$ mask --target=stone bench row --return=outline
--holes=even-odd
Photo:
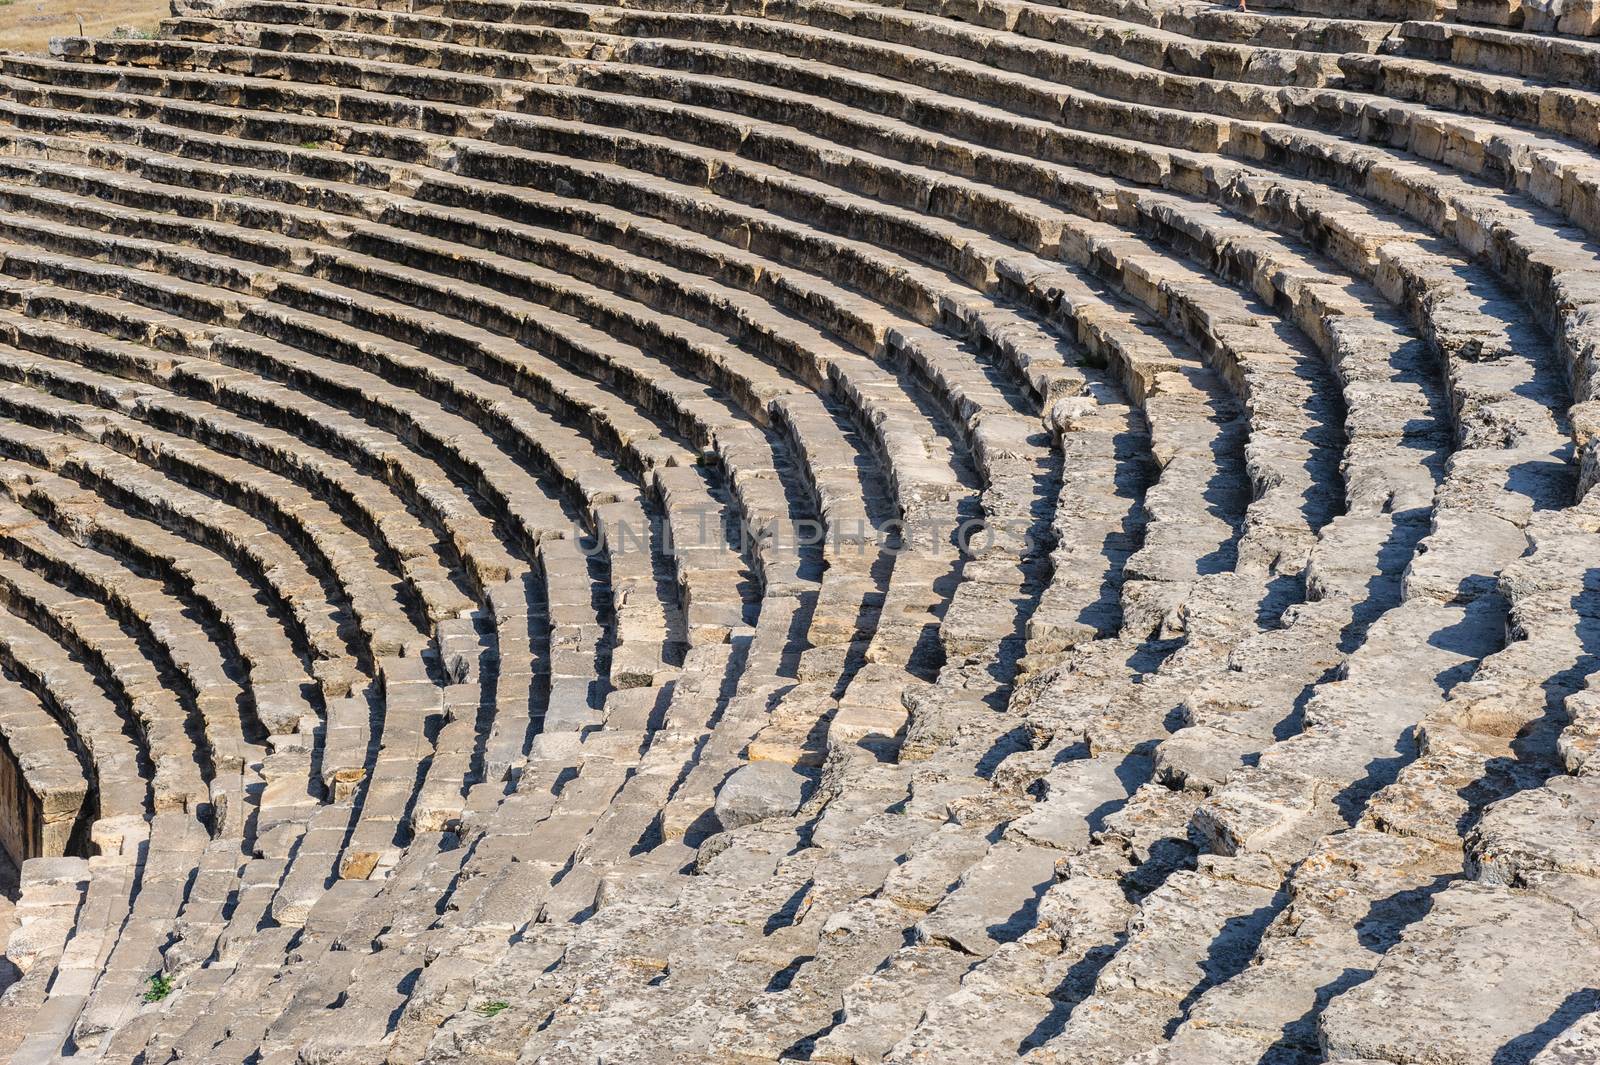
[[[604,479],[596,476],[601,470],[575,454],[566,455],[560,450],[552,450],[557,457],[557,467],[576,477],[580,486],[586,486],[591,506],[627,547],[628,539],[638,540],[641,535],[648,535],[648,527],[641,512],[636,512],[631,519],[625,514],[617,515],[618,504],[611,502],[620,490],[607,487]],[[674,503],[688,505],[693,503],[692,478],[688,481],[658,470],[656,478],[664,496]],[[683,530],[684,556],[691,560],[706,557],[715,549],[714,545],[696,545],[687,535],[697,517],[703,522],[707,506],[702,506],[683,515],[677,524],[688,527]],[[694,583],[691,613],[698,618],[701,611],[707,611],[706,622],[725,626],[728,622],[711,613],[719,607],[713,595],[707,595],[705,587],[697,579]],[[641,631],[647,639],[651,636],[652,626],[636,626],[639,619],[627,614],[623,620],[626,636]],[[624,583],[620,562],[614,567],[613,582],[619,594],[629,594],[629,587],[638,588],[638,583]],[[648,667],[641,672],[638,663],[628,667],[627,675],[648,679],[651,671]],[[526,423],[519,424],[514,420],[510,423],[527,438],[537,435]],[[452,436],[441,427],[431,431],[433,438],[447,440]],[[660,624],[654,626],[654,641],[659,650],[663,635]],[[474,465],[480,471],[493,468],[493,464],[478,459]],[[675,494],[666,492],[665,485],[674,482],[679,484]],[[505,475],[491,475],[491,480],[505,481]],[[634,555],[644,555],[636,543],[632,550]],[[380,391],[397,392],[392,386],[385,386]],[[568,444],[567,452],[576,452],[576,447]],[[502,407],[512,400],[504,399],[499,402]],[[552,442],[546,439],[543,446],[550,448]],[[349,371],[342,371],[341,376],[349,377]],[[488,400],[480,399],[478,404],[488,404]]]
[[[422,638],[401,607],[394,576],[378,577],[381,570],[370,544],[342,534],[349,532],[342,524],[327,526],[308,492],[286,488],[282,481],[252,465],[184,444],[177,435],[140,427],[131,419],[65,400],[54,400],[32,390],[13,386],[4,393],[8,412],[15,418],[59,435],[84,438],[138,466],[169,476],[181,495],[189,491],[214,499],[226,494],[238,501],[238,509],[302,542],[294,545],[306,559],[308,571],[327,573],[337,585],[351,590],[352,618],[359,630],[346,630],[349,640],[371,643],[370,652],[363,646],[362,654],[420,653]],[[7,263],[15,269],[19,261],[8,257]]]
[[[1392,21],[1361,21],[1362,17],[1341,10],[1337,17],[1285,14],[1281,5],[1268,5],[1264,11],[1232,11],[1194,0],[1049,0],[1054,6],[1162,29],[1187,37],[1238,44],[1257,44],[1272,48],[1308,50],[1343,54],[1376,52],[1397,31]]]
[[[18,867],[29,858],[65,856],[84,837],[78,822],[91,786],[67,733],[37,698],[20,685],[8,680],[0,688],[0,739],[3,743],[0,777],[7,803],[5,821],[0,826],[0,844]]]
[[[238,772],[266,731],[251,687],[240,680],[248,669],[226,636],[190,613],[190,602],[172,593],[159,581],[135,573],[105,554],[72,542],[26,512],[16,508],[2,540],[8,557],[58,584],[102,603],[110,616],[134,630],[168,662],[179,678],[184,700],[216,734],[220,743],[213,743],[212,761],[218,771]],[[270,688],[263,692],[262,706],[270,705]]]
[[[981,882],[982,877],[975,879],[973,888],[972,890],[976,892],[978,890],[976,886],[977,883]],[[838,970],[843,973],[847,973],[851,970],[847,967]],[[747,1032],[747,1029],[741,1027],[739,1028],[735,1028],[734,1031]],[[1164,398],[1164,394],[1158,393],[1157,399]],[[739,1036],[735,1035],[731,1037],[737,1042],[738,1037]],[[831,1013],[833,1007],[829,1006],[828,1008],[828,1012]],[[996,867],[998,868],[1004,868],[1004,863]],[[940,883],[948,882],[948,877]],[[770,1016],[764,1013],[763,1016]],[[982,746],[987,746],[987,744],[983,744]],[[897,935],[896,940],[900,937]],[[1181,392],[1177,394],[1181,396]],[[743,985],[743,981],[741,981],[741,985]],[[850,804],[844,804],[847,806]],[[759,968],[756,970],[759,972]],[[566,1033],[570,1035],[570,1032]],[[820,1002],[819,1005],[820,1008]]]
[[[442,246],[436,242],[430,244],[422,238],[416,238],[419,243],[396,250],[393,254],[399,255],[402,251],[414,254],[419,253],[430,247],[435,254],[439,251]],[[524,278],[530,278],[537,275],[523,274]],[[397,272],[399,268],[391,268],[391,272]],[[331,262],[328,267],[330,271],[334,268]],[[375,264],[376,260],[366,260]],[[231,232],[237,235],[238,229]],[[591,493],[596,492],[592,488]]]
[[[127,566],[147,569],[182,590],[186,602],[195,602],[206,618],[226,634],[251,673],[249,690],[260,725],[268,732],[291,732],[305,716],[314,716],[322,700],[310,691],[316,687],[289,635],[274,617],[260,608],[257,589],[209,551],[150,523],[92,502],[96,497],[74,484],[37,470],[7,481],[7,494],[51,524],[55,542],[64,539],[63,528],[84,540],[88,547]],[[74,567],[82,579],[92,580],[86,567]],[[42,549],[33,541],[26,543],[29,551],[52,549],[52,544]]]
[[[1503,271],[1528,292],[1535,305],[1548,307],[1553,296],[1562,302],[1548,265],[1536,266],[1527,258],[1533,247],[1517,228],[1503,221],[1484,234],[1506,250],[1496,256]],[[1419,210],[1419,204],[1439,199],[1439,189],[1425,187],[1423,177],[1438,186],[1437,171],[1416,170],[1411,176],[1382,167],[1379,172],[1401,179],[1404,195],[1398,196],[1370,183],[1364,168],[1359,174],[1352,171],[1341,179],[1341,183],[1355,190],[1376,195],[1401,210],[1411,213],[1426,224],[1438,225],[1439,214]],[[1266,135],[1279,150],[1308,154],[1306,162],[1297,165],[1308,171],[1325,168],[1326,163],[1333,160],[1332,139],[1300,130],[1289,136],[1281,136],[1268,127],[1259,132]],[[1468,199],[1460,199],[1466,190],[1453,193],[1457,209],[1477,214],[1489,206],[1483,189],[1473,189]],[[1580,358],[1583,345],[1582,335],[1575,332],[1566,342],[1571,357]],[[1581,301],[1581,278],[1575,271],[1563,287]],[[1482,172],[1484,166],[1493,162],[1492,157],[1476,155],[1477,162],[1464,164],[1475,172]],[[1357,154],[1379,161],[1383,153],[1371,148],[1361,148]],[[1576,317],[1572,310],[1561,308],[1563,323],[1576,323]],[[1569,181],[1566,186],[1535,185],[1534,189],[1540,196],[1548,198],[1544,190],[1571,186]],[[1476,237],[1463,233],[1462,238],[1469,238],[1468,250],[1475,250],[1481,243]],[[1462,165],[1466,157],[1457,155],[1447,161]],[[1501,212],[1507,205],[1504,197],[1496,197]],[[1416,147],[1430,155],[1438,155],[1419,143]],[[1582,216],[1580,207],[1573,203],[1568,209]],[[1220,146],[1220,142],[1213,141],[1204,146],[1210,150]],[[1556,157],[1545,151],[1542,156],[1554,162]],[[1548,238],[1548,226],[1542,226],[1544,238]],[[1578,157],[1572,156],[1572,165],[1576,165]],[[1514,174],[1507,174],[1507,181],[1514,179]],[[1443,189],[1451,191],[1447,181]],[[1164,128],[1174,128],[1169,122]],[[1587,269],[1580,262],[1579,269]]]
[[[286,387],[268,385],[251,374],[146,351],[69,327],[65,336],[38,323],[27,328],[36,345],[68,350],[76,361],[112,366],[133,376],[196,396],[198,407],[164,399],[157,390],[143,394],[132,410],[144,418],[179,428],[226,449],[255,448],[242,453],[265,456],[265,460],[320,491],[364,492],[371,497],[373,490],[327,459],[301,455],[299,440],[283,430],[253,429],[212,409],[208,401],[215,397],[253,421],[263,410],[277,412],[279,423],[305,434],[318,425],[321,439],[370,468],[421,513],[432,513],[443,543],[463,544],[469,578],[477,583],[480,597],[487,582],[502,583],[517,564],[498,544],[487,519],[477,518],[473,505],[448,483],[436,486],[420,460],[397,442],[371,438],[372,428],[334,409],[298,406]],[[426,542],[412,546],[418,535],[400,520],[406,512],[383,498],[369,498],[364,504],[376,527],[389,532],[391,548],[414,569],[429,561],[433,583],[423,584],[424,594],[449,595],[445,609],[433,609],[432,623],[441,637],[472,604],[451,583],[434,557],[440,549]],[[642,627],[654,635],[659,660],[663,624]],[[55,290],[48,298],[65,305],[73,298],[64,290]],[[440,426],[433,438],[449,438],[453,432]],[[262,343],[269,352],[275,348],[269,340]]]
[[[772,333],[765,334],[764,343],[769,345],[774,344],[781,344],[786,341],[787,337],[782,336],[781,326],[774,328]],[[889,437],[886,440],[886,446],[890,446],[890,448],[914,448],[916,441],[902,441],[897,438]],[[856,374],[860,374],[869,373],[870,366],[863,363],[859,359],[856,363]],[[826,342],[817,339],[810,345],[820,352],[826,352],[827,348]],[[917,489],[911,488],[904,488],[902,491],[902,496],[913,497],[917,494]],[[886,419],[882,422],[877,422],[878,425],[889,424],[894,424],[895,419]],[[848,515],[841,515],[845,520],[840,521],[840,525],[850,525],[850,521],[848,521]],[[829,373],[836,374],[840,373],[840,369],[832,368]],[[881,427],[876,431],[882,435],[887,431]],[[794,365],[794,355],[789,356],[790,365]],[[879,397],[877,403],[885,403],[885,398]],[[994,424],[989,426],[990,432],[995,432]],[[913,464],[911,460],[906,462],[907,467]],[[891,456],[891,467],[893,467],[893,456]],[[843,357],[835,357],[835,363],[837,363],[838,359]],[[823,509],[829,509],[825,503]],[[827,366],[826,362],[823,366]]]
[[[1584,89],[1600,89],[1600,43],[1548,34],[1535,34],[1468,25],[1414,21],[1403,24],[1398,32],[1403,55]]]
[[[0,605],[65,647],[91,670],[128,720],[133,723],[152,768],[151,788],[156,811],[182,810],[202,819],[207,816],[213,749],[224,766],[231,759],[236,766],[242,756],[237,742],[230,744],[220,722],[210,722],[212,732],[202,744],[189,737],[189,708],[181,704],[171,682],[144,655],[141,649],[101,607],[51,583],[22,566],[7,560],[0,562]]]
[[[925,965],[945,974],[941,981],[915,990],[858,985],[848,1039],[866,1039],[863,1027],[881,1001],[898,1009],[891,1029],[875,1034],[893,1061],[922,1061],[1032,1046],[1061,1031],[1060,1005],[1087,997],[1134,913],[1123,892],[1149,893],[1150,913],[1184,914],[1198,887],[1183,875],[1168,876],[1186,851],[1193,796],[1156,787],[1132,790],[1152,770],[1140,739],[1155,740],[1155,771],[1198,791],[1272,742],[1294,715],[1299,696],[1342,657],[1341,646],[1397,600],[1400,576],[1416,540],[1425,533],[1432,484],[1450,440],[1437,387],[1427,388],[1424,346],[1389,322],[1385,335],[1370,328],[1384,321],[1381,313],[1352,334],[1333,327],[1330,360],[1349,390],[1348,513],[1323,526],[1301,577],[1316,601],[1293,606],[1278,629],[1247,638],[1226,626],[1227,614],[1213,609],[1200,613],[1164,669],[1102,708],[1087,697],[1096,675],[1081,662],[1043,670],[1026,687],[1043,684],[1014,705],[1049,742],[1042,754],[1086,742],[1093,757],[1063,762],[1042,778],[1044,799],[1006,827],[1007,838],[1080,852],[1093,838],[1100,842],[1080,859],[1069,858],[1062,883],[1039,901],[1041,919],[1060,901],[1073,908],[1060,919],[1073,921],[1070,943],[1056,944],[1047,921],[1042,937],[1024,936],[960,978],[927,947],[908,948],[899,959],[910,973]],[[1208,915],[1186,930],[1153,924],[1150,935],[1131,938],[1129,953],[1100,976],[1105,988],[1124,988],[1103,1005],[1074,1012],[1066,1045],[1091,1060],[1118,1060],[1119,1049],[1159,1035],[1172,1015],[1163,990],[1138,992],[1119,976],[1148,964],[1147,950],[1160,942],[1204,956],[1212,938]],[[1396,456],[1415,448],[1422,481],[1397,498],[1372,492],[1384,471],[1406,484],[1414,479],[1396,467]],[[1164,713],[1175,703],[1183,708],[1187,726],[1168,738]],[[1124,814],[1085,820],[1085,814],[1104,801],[1127,802]],[[1254,886],[1217,886],[1218,898],[1262,897]],[[981,1007],[990,1021],[976,1032],[963,1019]],[[1231,577],[1213,579],[1213,596],[1227,596]],[[1022,774],[1019,791],[1034,774],[1024,763],[1005,775]],[[1433,420],[1432,432],[1421,432],[1416,422]]]
[[[130,819],[143,820],[151,789],[141,773],[139,746],[124,731],[124,719],[110,696],[99,687],[87,665],[75,661],[67,649],[34,628],[23,619],[7,612],[0,620],[4,627],[4,660],[10,672],[44,704],[78,749],[83,751],[91,770],[92,804],[95,819],[122,823]]]
[[[168,398],[156,387],[124,380],[45,355],[18,356],[14,351],[5,378],[69,399],[124,414],[295,481],[341,508],[358,531],[377,543],[384,563],[398,571],[413,591],[428,628],[471,609],[473,603],[450,578],[425,532],[399,519],[402,514],[393,497],[347,466],[322,457],[298,455],[298,442],[287,433],[253,427],[245,421],[193,401]]]
[[[885,10],[884,20],[895,21],[894,11],[939,16],[1005,33],[1020,48],[1028,39],[1095,53],[1135,65],[1189,76],[1268,86],[1321,87],[1339,83],[1339,66],[1330,54],[1296,48],[1283,48],[1261,37],[1238,43],[1199,37],[1083,10],[1065,11],[1050,3],[1035,3],[1030,0],[1003,0],[974,12],[968,4],[943,0],[870,0]],[[691,10],[705,13],[787,19],[781,8],[720,2],[707,4],[664,4],[662,10]],[[810,12],[827,9],[826,5],[805,4],[808,23],[824,27]],[[840,5],[836,11],[849,12],[854,5]]]
[[[147,275],[155,285],[164,290],[177,293],[180,298],[184,295],[206,299],[213,298],[208,294],[213,290],[180,281],[160,281],[157,275]],[[82,286],[86,279],[92,292],[96,271],[104,271],[103,267],[81,266],[75,271],[61,260],[58,264],[65,269],[58,278]],[[551,530],[556,536],[564,536],[570,531],[569,522],[564,519],[556,508],[555,514],[539,519],[539,527]],[[532,492],[521,493],[516,497],[522,507],[532,507],[535,512],[542,507],[548,507],[543,491],[535,488]],[[658,625],[650,635],[656,642],[659,655],[659,643],[664,634]],[[580,597],[585,603],[588,597],[586,587]],[[536,543],[540,537],[530,535],[529,542]],[[216,290],[217,296],[222,296],[222,290]],[[102,275],[108,278],[115,273]]]
[[[41,487],[25,480],[14,486],[11,493],[53,521],[63,517],[69,507],[75,519],[84,510],[105,509],[100,496],[193,536],[230,559],[240,562],[256,587],[268,589],[287,609],[307,618],[320,586],[288,560],[298,558],[273,544],[282,544],[262,527],[252,529],[250,519],[236,511],[229,513],[200,494],[173,486],[149,475],[147,467],[112,450],[86,441],[70,445],[50,432],[12,423],[7,430],[7,452],[40,470],[59,470],[76,487],[63,492],[64,480]],[[174,570],[198,577],[206,554],[178,548]],[[352,673],[324,674],[320,678],[342,693],[350,691]],[[122,530],[113,522],[92,521],[91,527],[108,528],[112,538],[121,541]],[[118,541],[118,551],[144,554],[137,548],[126,547]],[[281,725],[291,729],[300,720],[298,714]],[[261,534],[244,539],[245,531]],[[172,508],[184,506],[181,515]]]
[[[1465,0],[1457,7],[1456,16],[1458,21],[1510,28],[1529,33],[1554,33],[1593,36],[1600,30],[1600,10],[1585,0],[1476,0]]]
[[[1550,276],[1550,265],[1536,265],[1528,260],[1528,253],[1539,245],[1530,246],[1526,243],[1527,237],[1514,227],[1506,227],[1510,217],[1506,213],[1507,206],[1513,206],[1502,196],[1494,209],[1494,217],[1501,220],[1480,237],[1471,233],[1459,233],[1458,237],[1465,242],[1468,253],[1475,253],[1485,240],[1490,240],[1500,247],[1494,258],[1499,267],[1512,281],[1525,290],[1532,301],[1548,313],[1558,313],[1563,322],[1563,328],[1575,318],[1571,304],[1561,305],[1565,301],[1554,291],[1556,278]],[[1438,190],[1428,186],[1425,182],[1438,182],[1438,171],[1415,171],[1405,174],[1379,168],[1378,173],[1387,178],[1401,180],[1403,196],[1377,185],[1371,185],[1364,173],[1354,175],[1345,183],[1357,191],[1389,201],[1397,208],[1414,214],[1425,224],[1437,227],[1443,216],[1437,213],[1438,209],[1444,209],[1448,214],[1448,206],[1418,211],[1421,203],[1438,200]],[[1088,138],[1094,149],[1076,154],[1088,161],[1098,153],[1099,161],[1096,166],[1106,166],[1106,159],[1117,160],[1125,155],[1126,144],[1101,138]],[[1458,183],[1459,190],[1454,201],[1456,208],[1476,216],[1489,207],[1482,189],[1468,190]],[[1249,209],[1268,224],[1281,224],[1295,220],[1276,218],[1268,213],[1261,213],[1262,202],[1247,200],[1238,200],[1238,189],[1227,190],[1226,182],[1222,182],[1222,187],[1210,194],[1212,198],[1230,191],[1230,206]],[[1300,152],[1309,149],[1315,149],[1314,157],[1301,165],[1311,169],[1324,165],[1328,160],[1325,148],[1320,144],[1309,144],[1302,133],[1297,135],[1294,142],[1283,141],[1280,146]],[[828,93],[829,87],[843,80],[861,80],[861,74],[839,72],[830,76],[829,82],[819,82],[813,76],[807,90]],[[731,50],[718,50],[718,46],[697,43],[689,50],[681,49],[687,58],[691,50],[701,66],[708,59]],[[1326,213],[1324,225],[1329,228],[1321,232],[1338,232],[1349,227],[1352,216]],[[1018,126],[1018,118],[1008,114],[1005,126],[998,123],[987,123],[990,133],[1011,138],[1014,134],[1013,126]],[[783,66],[769,61],[765,65],[760,76],[764,82],[774,83],[774,78],[781,78]],[[1574,331],[1568,342],[1569,358],[1581,358],[1582,331]],[[666,48],[653,45],[649,62],[660,62],[669,61],[671,43],[666,41]],[[918,122],[926,123],[931,114],[930,103],[927,98],[918,98],[916,114]],[[1575,272],[1562,288],[1569,288],[1581,300],[1582,276]],[[1190,162],[1183,159],[1180,151],[1169,154],[1156,149],[1155,154],[1158,160],[1170,160],[1173,165]],[[1559,190],[1561,185],[1543,185],[1535,183],[1532,190],[1545,198],[1549,189]],[[886,90],[893,95],[894,87],[889,83],[875,84],[876,96],[883,96]],[[1314,208],[1316,202],[1300,195],[1301,209]],[[1058,142],[1065,133],[1057,128],[1047,135]],[[1201,173],[1196,173],[1197,178],[1204,182],[1215,181]],[[1361,155],[1376,156],[1370,149],[1363,149]],[[1200,171],[1202,160],[1194,160],[1195,170]],[[1077,134],[1074,139],[1085,141],[1082,134]],[[1442,183],[1446,190],[1450,189],[1450,181]],[[1299,182],[1287,182],[1291,189]],[[1316,230],[1310,230],[1307,235],[1314,237]],[[1549,152],[1543,152],[1542,157],[1551,158]],[[428,22],[423,19],[413,19],[413,22]],[[1564,265],[1557,272],[1571,268]],[[1574,261],[1574,265],[1582,265],[1582,261]],[[1126,173],[1126,164],[1119,169]],[[1542,237],[1549,238],[1549,233],[1542,233]],[[1174,173],[1172,179],[1179,178],[1179,174]],[[1579,209],[1574,205],[1570,205],[1570,209]],[[1461,195],[1467,195],[1466,200],[1462,200]],[[1560,203],[1559,196],[1554,203]],[[507,27],[497,27],[501,31]],[[1150,149],[1140,149],[1146,153]],[[1141,178],[1148,182],[1150,178]],[[1556,301],[1552,305],[1552,296]],[[1559,229],[1556,237],[1560,237]]]
[[[579,691],[575,693],[580,705],[590,699],[589,688],[593,684],[586,672],[592,672],[595,653],[591,651],[586,655],[590,663],[587,667],[581,661],[584,623],[579,620],[573,633],[576,642],[567,639],[558,653],[553,666],[566,677],[566,683],[579,683]],[[365,739],[353,742],[338,742],[338,753],[330,749],[323,752],[323,777],[345,777],[348,781],[347,771],[363,772],[366,760]],[[507,730],[517,721],[521,720],[523,727],[507,734],[507,742],[515,746],[515,752],[519,755],[526,729],[531,720],[530,692],[523,690],[519,700],[506,699]],[[522,650],[519,661],[514,648],[507,648],[503,674],[498,680],[511,680],[517,676],[529,677],[526,667],[531,661],[531,650],[526,637],[526,623],[523,619],[523,631]],[[560,601],[560,606],[568,612],[587,607],[590,592],[583,586],[579,598],[566,598]],[[516,756],[494,750],[485,757],[492,764],[507,766]],[[563,530],[558,523],[552,523],[552,544],[570,544],[570,540],[561,539]],[[335,727],[331,720],[328,735],[332,748],[334,738],[347,734],[343,726]],[[252,430],[236,425],[230,432],[233,438],[250,438]],[[147,408],[159,408],[162,401],[153,395],[145,398]],[[573,547],[573,557],[576,562],[576,572],[582,573],[582,559]],[[74,367],[70,372],[80,380],[89,373]],[[582,721],[582,711],[574,707],[565,711]],[[206,415],[206,408],[190,408],[190,414]],[[218,380],[214,374],[208,374],[208,384],[217,385]],[[62,342],[67,340],[57,331],[55,341]],[[587,623],[587,629],[594,630],[594,619]],[[37,369],[46,360],[38,360],[34,364]],[[445,632],[445,625],[441,624],[439,633]],[[561,656],[577,656],[571,661]],[[574,569],[569,562],[565,568]],[[218,419],[219,414],[213,414],[213,419]],[[590,620],[595,614],[589,613]]]

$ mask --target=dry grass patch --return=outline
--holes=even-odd
[[[109,36],[118,27],[128,27],[137,32],[150,32],[170,13],[168,0],[0,0],[0,49],[42,53],[47,51],[49,37],[77,35],[81,23],[83,33],[90,36]]]

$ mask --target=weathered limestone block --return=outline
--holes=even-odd
[[[770,761],[756,761],[737,769],[719,788],[714,809],[718,819],[724,829],[734,829],[772,817],[787,817],[797,812],[814,785],[814,781],[800,768]]]
[[[1331,1001],[1319,1022],[1322,1046],[1330,1059],[1426,1060],[1447,1063],[1492,1062],[1497,1054],[1532,1054],[1545,1040],[1535,1029],[1551,1017],[1576,1018],[1600,1006],[1594,990],[1597,969],[1594,950],[1585,949],[1592,936],[1567,906],[1533,894],[1487,884],[1470,884],[1449,888],[1434,899],[1431,909],[1380,961],[1372,979]],[[1552,950],[1552,944],[1571,944],[1572,950]]]

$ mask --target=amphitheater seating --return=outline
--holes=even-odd
[[[975,1063],[1050,1065],[1555,1065],[1590,1060],[1596,1046],[1600,647],[1600,10],[1585,0],[1252,0],[1247,11],[1193,0],[178,0],[155,35],[55,39],[47,56],[0,51],[0,1058],[31,1063]]]

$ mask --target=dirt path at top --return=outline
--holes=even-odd
[[[36,52],[46,52],[50,36],[78,34],[80,18],[83,33],[90,35],[108,35],[117,27],[124,26],[143,32],[152,31],[169,12],[168,0],[0,0],[0,49]]]

